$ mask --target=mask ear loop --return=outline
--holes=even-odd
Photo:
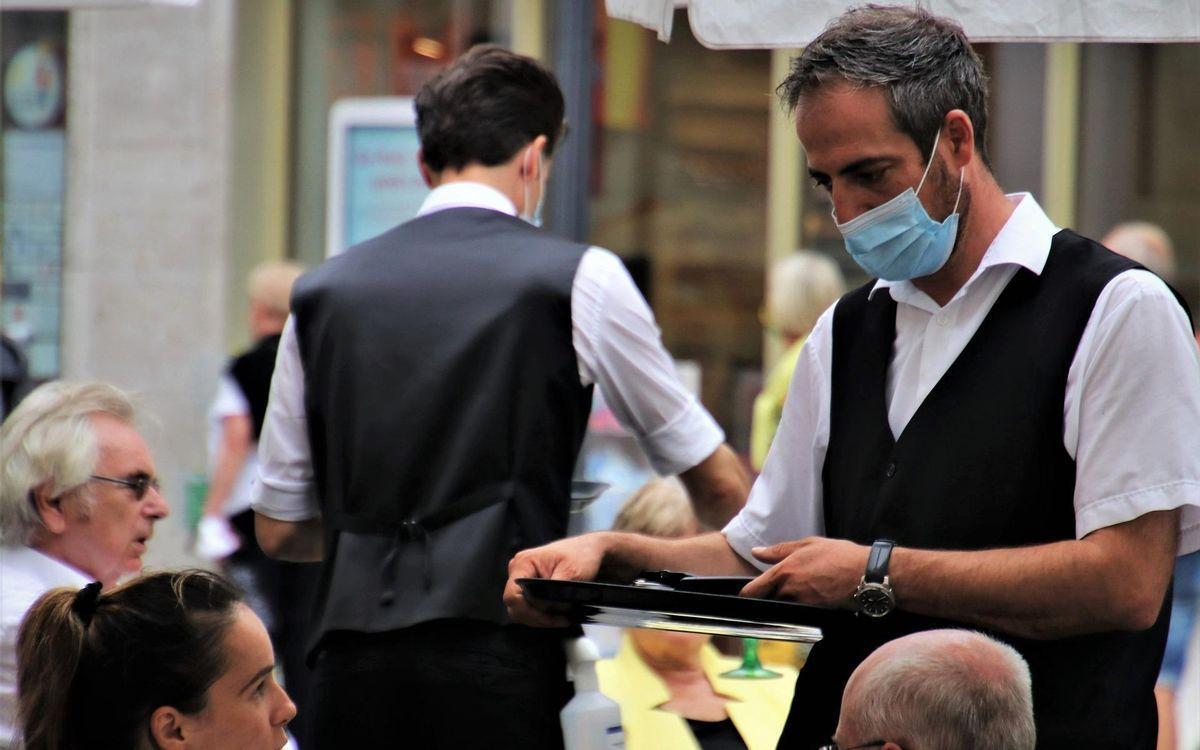
[[[924,173],[921,180],[916,189],[916,193],[919,193],[929,172],[936,154],[936,150],[940,136],[940,128],[935,135],[935,141]],[[965,167],[960,168],[960,185],[956,197],[956,201],[950,215],[957,214],[965,180]]]
[[[522,218],[528,217],[532,216],[529,205],[529,183],[527,176],[532,164],[529,159],[532,152],[532,143],[527,149],[523,158],[523,168],[525,172],[526,178],[522,180],[523,194]]]
[[[935,134],[935,141],[928,160],[926,168],[920,181],[915,191],[918,195],[921,190],[931,168],[936,152],[937,147],[940,137],[940,128]]]

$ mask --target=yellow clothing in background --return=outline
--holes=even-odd
[[[657,708],[669,700],[669,689],[659,676],[643,662],[627,633],[616,656],[596,663],[601,691],[620,705],[627,750],[699,750],[699,746],[685,718]],[[725,706],[729,716],[749,750],[775,750],[790,707],[797,675],[795,668],[771,665],[771,669],[783,673],[779,678],[762,680],[724,679],[719,674],[740,666],[740,659],[724,657],[710,644],[705,644],[701,653],[702,667],[715,692],[729,698]]]
[[[751,464],[756,471],[761,471],[764,462],[779,425],[789,385],[802,347],[807,337],[802,337],[787,349],[772,369],[764,384],[763,390],[755,400],[753,410],[751,430]]]

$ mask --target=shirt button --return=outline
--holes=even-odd
[[[949,325],[949,321],[948,317],[944,316],[940,316],[936,318],[938,326],[945,327]]]
[[[890,478],[894,476],[896,472],[897,467],[895,462],[890,462],[887,466],[885,470],[885,477]]]

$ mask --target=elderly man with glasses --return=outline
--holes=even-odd
[[[957,750],[982,746],[995,750],[1034,750],[1035,735],[1029,666],[1014,648],[980,633],[965,630],[939,629],[909,635],[884,644],[863,661],[849,678],[843,697],[835,741],[821,750],[856,750],[875,747],[884,750]]]
[[[128,397],[114,386],[92,382],[51,382],[34,389],[0,427],[0,596],[0,748],[15,742],[16,668],[14,647],[19,624],[29,606],[45,591],[60,586],[81,586],[96,579],[108,588],[124,575],[138,572],[155,523],[170,511],[159,490],[154,463],[146,444],[134,426],[135,410]]]

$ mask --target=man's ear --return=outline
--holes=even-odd
[[[150,719],[150,733],[155,745],[162,750],[183,750],[187,745],[185,734],[185,717],[175,708],[168,706],[161,706],[152,713]]]
[[[425,162],[423,156],[423,149],[419,149],[417,153],[417,160],[420,173],[426,186],[432,189],[436,187],[435,174]]]
[[[525,180],[536,180],[541,178],[540,170],[545,168],[545,149],[548,142],[547,136],[543,134],[535,137],[521,152],[520,176]]]
[[[947,161],[957,169],[964,167],[974,159],[975,144],[973,124],[969,115],[960,109],[950,110],[944,118],[943,127],[946,132],[943,140],[949,145],[950,157]]]
[[[49,533],[56,535],[63,533],[66,527],[66,519],[62,502],[62,496],[53,496],[51,492],[51,482],[47,480],[33,488],[30,492],[31,496],[31,501],[43,525]]]

